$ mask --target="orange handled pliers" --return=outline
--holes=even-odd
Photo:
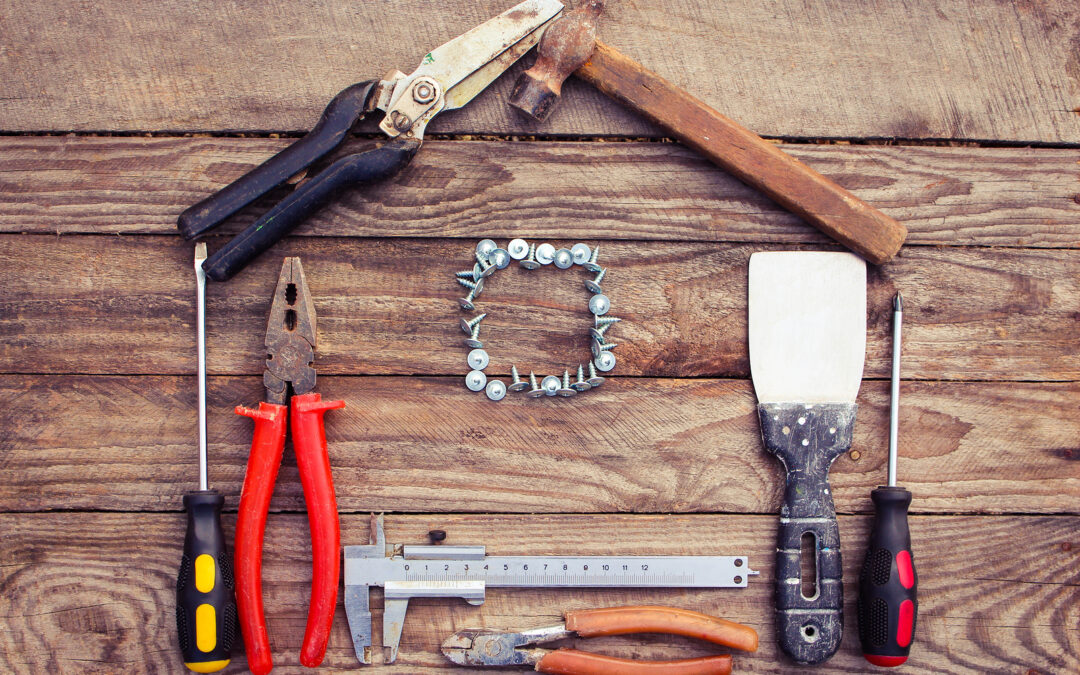
[[[299,257],[284,259],[271,308],[265,342],[267,354],[264,382],[267,400],[254,409],[237,406],[236,413],[252,418],[256,424],[239,507],[234,555],[237,606],[250,670],[257,675],[269,673],[273,666],[263,609],[261,579],[262,543],[267,514],[284,446],[290,406],[292,435],[311,530],[313,557],[313,577],[308,617],[300,659],[303,666],[317,667],[324,657],[337,601],[340,565],[340,529],[322,416],[327,410],[345,407],[343,401],[322,401],[319,393],[313,393],[316,377],[313,366],[315,341],[315,315]]]
[[[733,659],[727,654],[672,661],[636,661],[565,648],[555,650],[539,648],[534,645],[573,636],[589,637],[638,633],[663,633],[693,637],[717,644],[748,651],[756,651],[758,644],[758,634],[750,627],[693,611],[663,606],[631,606],[566,612],[564,624],[516,632],[507,632],[485,629],[466,629],[454,634],[443,643],[442,651],[449,660],[458,665],[502,667],[531,664],[538,672],[565,675],[729,675]]]

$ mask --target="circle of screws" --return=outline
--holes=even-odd
[[[484,370],[490,361],[479,337],[481,323],[488,314],[460,320],[460,327],[468,336],[463,343],[471,349],[467,361],[471,370],[466,377],[467,388],[475,392],[484,391],[489,399],[497,401],[505,397],[507,392],[522,392],[531,398],[554,396],[570,397],[600,386],[606,380],[597,373],[610,371],[616,366],[616,358],[612,351],[619,345],[605,339],[605,333],[621,320],[615,317],[606,316],[611,306],[610,300],[603,292],[601,285],[607,270],[598,264],[599,247],[590,247],[583,243],[574,244],[570,249],[557,249],[549,243],[529,244],[524,239],[514,238],[503,249],[491,239],[485,239],[478,243],[474,253],[472,269],[456,273],[456,280],[470,292],[458,301],[463,310],[471,310],[484,289],[483,279],[508,266],[511,260],[517,260],[523,269],[531,270],[550,265],[559,269],[580,267],[596,276],[585,280],[585,288],[590,292],[589,309],[594,316],[594,326],[589,329],[592,357],[587,367],[577,364],[576,382],[570,368],[561,375],[547,375],[539,384],[535,374],[530,372],[526,381],[521,378],[516,366],[511,367],[512,382],[508,386],[500,380],[488,381]]]

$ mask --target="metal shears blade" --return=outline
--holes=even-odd
[[[420,66],[412,73],[396,81],[388,100],[380,101],[377,107],[388,113],[379,127],[392,138],[410,129],[417,138],[422,137],[424,127],[437,112],[463,107],[539,41],[544,29],[564,8],[558,0],[526,0],[512,8],[425,54]]]

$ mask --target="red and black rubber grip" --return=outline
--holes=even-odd
[[[917,612],[917,577],[914,565],[906,513],[913,495],[904,488],[881,486],[871,492],[876,511],[870,541],[861,574],[857,607],[859,634],[865,658],[872,664],[887,667],[899,666],[907,660],[914,634]]]

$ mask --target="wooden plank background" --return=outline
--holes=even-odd
[[[406,622],[398,672],[454,672],[437,651],[441,640],[459,628],[544,626],[566,609],[646,602],[690,606],[754,626],[763,636],[759,653],[735,656],[736,672],[804,672],[778,655],[772,625],[773,546],[783,475],[760,446],[746,351],[746,262],[753,251],[834,248],[814,230],[579,82],[571,81],[550,124],[532,126],[505,105],[513,73],[461,111],[439,117],[415,161],[391,181],[347,193],[232,281],[208,287],[210,479],[227,498],[226,528],[232,532],[251,426],[230,410],[261,398],[262,334],[281,256],[301,255],[318,311],[319,390],[349,405],[326,416],[345,544],[365,543],[370,511],[386,511],[389,540],[417,544],[431,528],[447,529],[451,544],[486,544],[492,553],[747,554],[760,575],[743,591],[492,591],[480,609],[452,601],[414,602]],[[840,652],[818,672],[865,672],[854,625],[854,588],[870,521],[869,491],[885,477],[890,301],[897,289],[906,297],[900,479],[915,493],[912,523],[921,590],[918,635],[907,672],[1070,673],[1080,669],[1080,355],[1080,9],[1071,1],[979,3],[968,0],[846,3],[678,1],[660,4],[611,0],[600,37],[760,133],[789,140],[783,148],[904,223],[912,235],[894,263],[869,269],[867,358],[855,444],[832,468],[845,560],[848,628]],[[0,285],[0,507],[1,671],[18,673],[181,672],[173,615],[173,583],[182,540],[181,496],[197,478],[192,248],[174,233],[176,214],[290,143],[341,87],[395,67],[410,71],[423,53],[510,5],[509,0],[288,3],[11,2],[0,9]],[[619,367],[603,388],[572,399],[491,401],[467,391],[453,271],[466,267],[475,240],[485,237],[599,243],[617,325]],[[481,298],[494,375],[514,365],[547,373],[585,359],[585,275],[513,269],[492,278]],[[295,460],[287,448],[269,520],[263,576],[277,673],[296,672],[310,579],[308,534]],[[590,641],[590,649],[643,658],[678,658],[709,653],[695,641],[653,635]],[[341,608],[324,670],[356,668]],[[209,238],[211,251],[267,207],[266,199]],[[342,153],[375,143],[370,119]],[[245,669],[239,652],[228,672]]]

